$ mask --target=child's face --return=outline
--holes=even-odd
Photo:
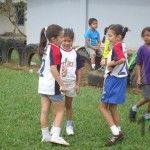
[[[143,35],[143,40],[144,40],[146,44],[150,45],[150,32],[146,31],[145,31]]]
[[[95,21],[90,25],[90,28],[94,30],[97,29],[98,25],[98,23],[99,22]]]
[[[116,35],[113,30],[110,30],[109,28],[108,33],[108,38],[112,46],[113,46],[117,43],[122,41],[121,35]]]
[[[63,32],[62,30],[57,38],[52,38],[52,40],[51,40],[53,44],[58,45],[56,46],[61,46],[61,45],[63,41],[64,30]]]
[[[68,50],[72,47],[73,41],[70,37],[67,36],[63,38],[62,47],[66,50]]]

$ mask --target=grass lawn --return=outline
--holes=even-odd
[[[127,95],[127,100],[125,104],[118,107],[121,114],[121,125],[123,132],[125,136],[124,140],[116,145],[110,148],[102,147],[105,143],[106,139],[110,134],[110,130],[108,126],[100,113],[98,109],[99,103],[99,98],[101,97],[102,91],[101,89],[93,87],[82,87],[79,95],[74,98],[74,123],[75,135],[70,137],[66,135],[65,130],[65,118],[62,130],[62,136],[72,145],[69,147],[65,147],[54,145],[50,143],[41,143],[41,139],[40,120],[39,122],[40,114],[40,97],[37,93],[38,77],[38,73],[30,73],[27,71],[21,71],[13,70],[0,66],[0,127],[0,150],[100,150],[110,149],[113,150],[146,150],[150,149],[149,147],[150,133],[148,130],[148,124],[146,127],[146,134],[143,136],[141,136],[140,131],[140,126],[136,123],[130,123],[128,119],[128,111],[131,105],[137,102],[141,98],[141,94],[137,95],[129,93]],[[146,105],[139,110],[138,119],[144,114],[146,110]],[[52,118],[49,119],[52,121]]]

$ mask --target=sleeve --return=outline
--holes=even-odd
[[[123,50],[122,52],[122,47],[120,46],[114,46],[112,50],[112,58],[111,56],[112,60],[117,61],[123,58],[125,58],[124,55]]]
[[[83,67],[83,64],[80,56],[76,51],[77,55],[77,59],[76,57],[77,64],[77,68],[76,66],[77,70]]]
[[[98,40],[100,40],[100,33],[97,31]]]
[[[50,59],[50,66],[55,65],[60,65],[61,63],[61,53],[59,49],[55,47],[51,47],[50,52],[50,57],[49,55]]]
[[[136,64],[142,65],[143,61],[142,56],[142,48],[139,48],[138,53],[137,51]]]
[[[84,35],[84,37],[89,39],[90,37],[90,33],[88,29],[87,31]]]

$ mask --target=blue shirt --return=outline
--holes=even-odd
[[[100,40],[100,35],[98,31],[97,30],[93,31],[90,29],[88,29],[84,36],[85,38],[90,40],[90,44],[93,46],[97,46],[97,41]],[[85,45],[87,45],[86,43]]]

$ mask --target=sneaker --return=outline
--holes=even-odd
[[[137,112],[132,110],[132,108],[130,108],[129,113],[129,118],[131,122],[137,121],[136,120],[136,116]]]
[[[68,135],[74,135],[73,127],[72,126],[68,126],[66,129],[67,136]]]
[[[123,134],[121,133],[118,135],[114,135],[108,139],[107,144],[106,142],[105,146],[111,146],[117,143],[117,142],[122,140],[123,138]]]
[[[41,141],[42,142],[50,142],[51,140],[51,136],[47,136],[49,137],[43,137]]]
[[[69,146],[71,145],[67,142],[61,137],[56,137],[58,138],[52,137],[50,141],[51,142],[57,144],[63,145],[65,146]]]

